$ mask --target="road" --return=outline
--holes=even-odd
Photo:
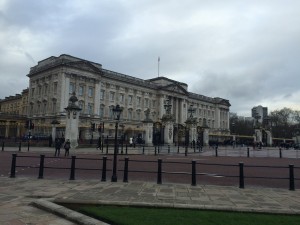
[[[207,148],[202,152],[192,149],[188,149],[188,156],[184,154],[185,149],[181,147],[179,155],[176,148],[167,149],[169,148],[160,149],[159,155],[154,155],[155,152],[153,148],[140,148],[128,150],[129,155],[125,155],[125,149],[123,149],[123,154],[118,154],[118,182],[123,182],[124,166],[124,161],[127,156],[129,159],[129,166],[128,181],[130,182],[138,180],[143,181],[157,182],[158,159],[162,159],[162,183],[191,183],[192,160],[196,160],[196,185],[216,185],[239,186],[239,163],[243,162],[244,167],[245,187],[250,186],[256,186],[280,188],[289,188],[289,165],[294,165],[295,187],[300,188],[300,162],[298,156],[298,152],[293,150],[281,151],[282,158],[279,157],[279,149],[250,150],[248,158],[247,148],[232,149],[230,148],[219,148],[217,155],[214,148]],[[103,157],[107,156],[107,166],[106,181],[109,182],[112,174],[113,149],[109,149],[108,154],[106,154],[106,149],[103,151],[92,149],[79,149],[72,151],[69,157],[64,157],[62,153],[59,158],[53,156],[54,150],[48,148],[40,149],[36,148],[28,152],[24,150],[20,152],[15,149],[11,148],[0,152],[0,176],[9,177],[11,169],[12,154],[17,154],[17,158],[16,177],[31,177],[35,180],[39,174],[40,155],[45,155],[43,177],[49,179],[65,179],[66,181],[70,178],[71,156],[76,156],[75,171],[75,179],[99,179],[101,182],[102,172]]]

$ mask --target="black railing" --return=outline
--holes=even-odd
[[[75,171],[80,170],[85,171],[101,171],[101,181],[106,181],[106,177],[108,169],[107,168],[107,162],[109,159],[105,156],[104,155],[102,159],[88,158],[76,158],[76,156],[72,156],[71,158],[63,158],[66,160],[71,160],[71,164],[70,167],[63,167],[45,166],[45,163],[44,163],[46,159],[57,159],[57,157],[52,157],[43,155],[37,156],[28,156],[22,155],[20,156],[16,154],[12,154],[12,161],[11,165],[10,178],[15,178],[16,176],[16,168],[29,168],[38,169],[38,179],[43,179],[44,177],[44,171],[50,169],[69,170],[70,172],[70,180],[75,180]],[[92,168],[80,167],[76,167],[76,160],[101,161],[102,161],[102,168]],[[17,165],[17,158],[39,158],[40,162],[38,166],[26,165]]]
[[[203,173],[197,172],[197,166],[201,167],[202,166],[211,166],[215,168],[229,167],[235,170],[229,174],[218,173],[213,175],[215,177],[238,178],[239,182],[239,188],[245,188],[245,180],[250,179],[287,180],[289,185],[289,190],[295,190],[295,180],[300,180],[299,178],[295,178],[295,169],[300,169],[300,167],[295,167],[294,165],[284,166],[273,166],[251,165],[245,165],[241,162],[237,164],[230,164],[210,163],[200,162],[193,160],[191,162],[163,161],[162,159],[152,160],[131,160],[127,157],[118,161],[124,162],[124,170],[118,169],[123,172],[123,182],[128,182],[129,178],[129,173],[156,174],[157,184],[162,184],[163,179],[163,175],[185,175],[191,177],[191,186],[196,186],[197,182],[197,177],[200,176],[208,175],[208,173]],[[12,154],[12,159],[10,177],[15,179],[16,175],[16,168],[34,168],[38,169],[38,179],[44,179],[44,170],[54,169],[69,170],[70,174],[69,180],[75,180],[75,171],[79,170],[86,171],[101,171],[101,181],[106,181],[107,171],[112,171],[111,169],[107,169],[107,161],[113,161],[105,156],[101,159],[93,158],[84,158],[73,156],[70,158],[63,158],[67,160],[71,160],[71,163],[69,167],[45,166],[45,160],[54,158],[57,159],[57,157],[51,157],[43,155],[37,156],[31,156]],[[279,169],[288,172],[289,175],[285,177],[275,176],[257,176],[245,175],[245,172],[248,172],[247,168],[263,169],[260,171],[265,171],[268,169]],[[76,167],[76,162],[80,160],[81,161],[85,160],[92,161],[102,161],[102,168]],[[32,158],[40,159],[40,162],[38,166],[26,165],[17,165],[17,158]],[[187,166],[190,168],[183,171],[173,171],[173,169],[183,165]],[[172,170],[165,170],[163,169],[171,164],[176,165]],[[130,167],[134,163],[138,164],[138,165]],[[147,169],[143,169],[146,165]],[[141,169],[134,169],[136,168],[141,168]]]

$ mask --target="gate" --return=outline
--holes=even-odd
[[[163,124],[159,122],[155,122],[153,125],[153,144],[156,145],[160,145],[164,144],[164,129],[162,125]]]

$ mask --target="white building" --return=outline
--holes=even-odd
[[[222,134],[229,133],[229,110],[230,104],[228,100],[217,97],[213,98],[194,93],[188,91],[188,85],[184,83],[169,79],[165,77],[161,77],[145,80],[119,73],[104,69],[101,64],[88,61],[68,55],[60,55],[58,58],[53,56],[41,61],[35,66],[30,69],[28,76],[30,80],[28,101],[29,105],[28,110],[28,117],[35,121],[36,132],[50,134],[51,132],[51,122],[55,119],[59,121],[58,130],[62,135],[66,124],[64,108],[68,105],[68,100],[73,92],[75,92],[81,109],[79,127],[79,137],[83,139],[96,138],[99,136],[97,129],[99,125],[104,124],[104,130],[101,128],[102,135],[112,137],[114,133],[114,121],[112,117],[112,107],[118,104],[123,108],[120,123],[124,125],[124,129],[121,133],[125,134],[127,138],[134,136],[143,136],[143,121],[145,118],[145,110],[150,109],[150,117],[156,124],[160,124],[162,116],[165,112],[164,103],[168,97],[172,105],[171,112],[175,119],[174,126],[174,137],[176,137],[176,132],[175,127],[179,124],[184,125],[188,115],[188,109],[192,104],[195,109],[194,117],[197,117],[197,125],[200,127],[206,124],[210,129],[210,134]],[[91,123],[96,123],[96,132],[91,131]]]

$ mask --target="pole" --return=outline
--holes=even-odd
[[[115,138],[114,151],[113,166],[113,174],[111,178],[111,182],[117,182],[117,134],[118,126],[118,122],[116,122],[115,129]]]

